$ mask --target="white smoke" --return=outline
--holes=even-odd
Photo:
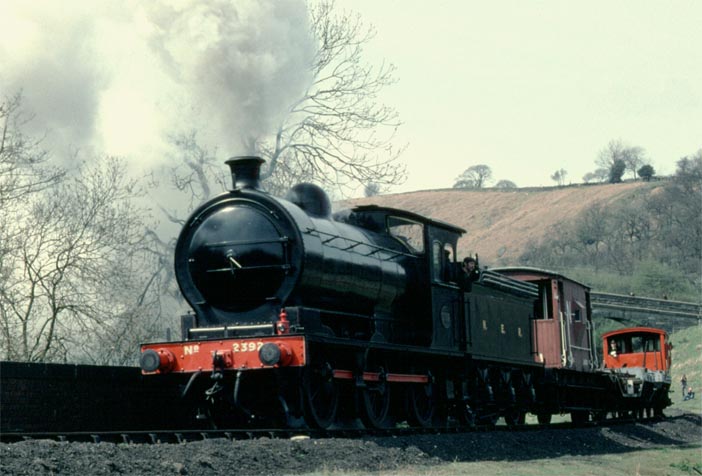
[[[94,135],[101,91],[108,83],[95,60],[97,53],[92,43],[85,39],[95,37],[95,22],[85,10],[70,2],[26,2],[2,1],[0,6],[0,94],[4,97],[22,91],[24,96],[24,106],[37,117],[29,125],[31,133],[49,133],[50,146],[65,146],[69,144],[79,147],[86,146],[86,139]]]
[[[22,90],[26,108],[34,113],[33,132],[49,131],[46,144],[55,151],[72,148],[127,156],[141,162],[151,163],[164,153],[167,135],[197,130],[206,147],[218,146],[224,156],[246,153],[243,144],[269,134],[296,98],[300,97],[311,79],[309,66],[314,50],[307,18],[306,4],[301,0],[275,1],[271,0],[105,1],[25,1],[3,0],[0,4],[0,95],[6,96]]]
[[[308,81],[312,47],[304,4],[300,2],[248,1],[236,1],[236,9],[230,1],[214,0],[209,2],[193,1],[183,2],[178,8],[149,2],[146,14],[154,28],[150,36],[151,43],[172,79],[186,90],[194,102],[193,112],[200,115],[201,120],[209,122],[212,129],[222,137],[229,139],[225,145],[231,147],[239,146],[239,139],[250,140],[271,132],[271,127],[286,112],[292,101],[303,93]]]

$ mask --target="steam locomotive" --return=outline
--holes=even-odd
[[[330,199],[314,184],[298,184],[282,199],[267,194],[260,187],[261,158],[237,157],[227,160],[233,178],[233,189],[200,205],[185,222],[175,249],[175,270],[180,289],[194,311],[182,317],[182,341],[142,344],[140,363],[144,375],[179,374],[183,379],[183,397],[192,401],[196,416],[219,426],[276,425],[321,428],[360,424],[370,428],[388,428],[401,421],[420,427],[446,426],[450,421],[494,423],[501,416],[512,426],[523,422],[527,411],[536,414],[540,423],[549,423],[552,414],[570,413],[576,423],[617,413],[661,412],[668,404],[669,377],[647,379],[643,373],[632,376],[627,370],[601,369],[595,349],[588,287],[556,273],[526,268],[507,268],[481,272],[479,281],[466,281],[456,256],[457,241],[466,230],[407,211],[377,206],[362,206],[332,214]],[[652,360],[669,365],[667,340],[647,350]]]

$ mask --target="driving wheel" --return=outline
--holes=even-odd
[[[358,397],[359,415],[367,428],[383,429],[391,427],[391,395],[390,386],[385,378],[386,372],[385,367],[381,365],[371,365],[366,367],[368,372],[377,373],[378,377],[377,381],[366,381],[364,387],[359,389]]]
[[[407,411],[408,423],[412,426],[428,428],[432,426],[436,409],[436,402],[434,385],[431,381],[425,384],[411,384],[407,390]]]
[[[331,365],[325,361],[320,363],[311,365],[306,368],[303,375],[302,396],[305,420],[310,428],[327,429],[335,422],[337,412],[339,399],[338,386],[333,377],[333,370]]]

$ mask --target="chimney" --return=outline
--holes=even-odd
[[[239,189],[251,188],[260,190],[260,167],[265,162],[262,158],[255,156],[234,156],[224,162],[230,167],[234,190]]]

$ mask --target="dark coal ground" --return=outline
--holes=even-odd
[[[315,472],[354,471],[363,473],[410,468],[414,470],[455,462],[490,461],[521,461],[569,455],[592,455],[625,453],[645,449],[700,446],[702,439],[702,419],[699,415],[683,413],[670,409],[668,418],[662,421],[606,427],[578,429],[552,429],[522,432],[497,431],[455,434],[347,439],[305,439],[299,440],[265,439],[238,441],[219,439],[178,444],[151,444],[70,443],[41,440],[0,445],[0,475],[72,475],[76,474],[105,475],[125,474],[134,475],[202,475],[225,474],[250,475],[291,475]]]

